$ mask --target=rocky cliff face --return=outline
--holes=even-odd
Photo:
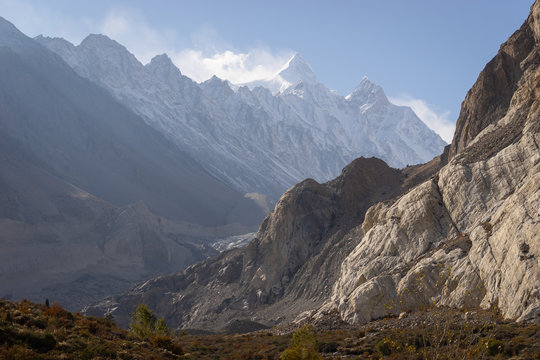
[[[190,267],[183,273],[160,277],[146,282],[119,297],[110,298],[86,310],[90,315],[112,311],[119,323],[126,325],[129,319],[129,314],[137,304],[143,302],[148,304],[172,323],[179,326],[212,329],[223,326],[236,318],[270,324],[293,318],[299,313],[320,306],[331,294],[332,286],[338,279],[340,265],[356,244],[357,238],[349,235],[350,229],[362,223],[366,209],[379,201],[391,198],[432,174],[439,164],[438,158],[427,166],[398,170],[388,167],[382,160],[359,158],[346,167],[338,178],[322,185],[309,178],[287,191],[260,227],[255,239],[245,248],[232,250]]]
[[[457,120],[455,134],[450,149],[450,158],[463,150],[486,126],[498,121],[508,112],[513,96],[530,64],[531,59],[530,54],[538,51],[538,22],[537,15],[532,12],[529,18],[519,30],[515,32],[500,48],[499,52],[486,66],[480,74],[476,82],[468,92],[463,102],[460,114]]]
[[[321,317],[336,310],[347,322],[364,322],[387,315],[429,306],[497,306],[507,318],[539,321],[540,313],[540,58],[540,1],[536,1],[525,24],[501,49],[495,60],[489,63],[465,101],[449,162],[437,158],[430,163],[397,171],[374,159],[358,159],[345,168],[341,176],[325,185],[307,180],[290,189],[262,224],[255,240],[246,249],[236,249],[191,267],[182,273],[153,279],[118,297],[109,299],[88,310],[99,313],[111,311],[122,323],[138,302],[146,302],[169,320],[172,326],[216,328],[238,318],[270,324],[309,317]],[[520,54],[509,62],[507,53]],[[506,74],[514,74],[505,82]]]
[[[540,134],[540,2],[536,1],[524,25],[502,47],[498,55],[487,65],[465,100],[451,151],[456,154],[437,176],[390,203],[378,204],[370,209],[362,226],[354,230],[360,238],[358,245],[342,263],[340,279],[334,288],[331,301],[326,304],[323,311],[337,308],[344,319],[353,322],[367,321],[384,315],[433,305],[498,307],[507,318],[537,319],[540,315],[540,212]]]

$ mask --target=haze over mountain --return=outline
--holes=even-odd
[[[154,278],[138,285],[122,295],[108,298],[86,310],[93,314],[112,314],[123,325],[137,304],[146,303],[174,327],[224,329],[234,321],[258,322],[268,326],[289,321],[315,321],[336,315],[349,323],[362,323],[385,316],[434,306],[497,308],[507,319],[540,322],[540,138],[540,0],[536,0],[526,21],[500,48],[499,52],[486,66],[465,98],[453,142],[442,155],[425,164],[399,170],[391,168],[381,160],[361,158],[346,166],[340,176],[324,184],[308,179],[289,189],[261,225],[255,239],[245,248],[231,250],[192,266],[182,272]],[[366,96],[379,97],[377,92],[361,90],[350,98]]]
[[[16,298],[26,297],[38,301],[50,296],[74,310],[105,295],[117,292],[146,277],[179,270],[216,252],[205,244],[210,240],[252,231],[268,210],[268,199],[255,191],[277,197],[290,185],[307,176],[329,178],[354,156],[355,142],[345,135],[349,131],[310,101],[308,95],[323,102],[335,101],[335,111],[359,111],[368,121],[370,113],[378,124],[401,122],[428,130],[408,109],[391,106],[380,88],[365,80],[349,100],[336,95],[317,82],[315,76],[298,54],[280,72],[280,80],[289,82],[285,91],[275,96],[265,88],[234,88],[216,77],[200,85],[183,76],[166,55],[157,56],[146,67],[139,63],[124,47],[102,35],[91,35],[76,47],[60,39],[28,38],[7,21],[0,18],[0,144],[2,148],[0,187],[1,296]],[[380,129],[374,127],[363,136],[376,137]],[[437,144],[440,139],[429,130],[424,140],[432,136]],[[408,147],[400,143],[400,154],[407,154]]]
[[[179,270],[216,252],[200,243],[208,238],[246,232],[263,217],[264,212],[255,202],[209,174],[198,163],[110,95],[106,90],[79,76],[57,55],[21,33],[9,22],[0,17],[0,296],[19,298],[26,297],[41,301],[50,294],[70,308],[79,309],[85,304],[109,293],[118,291],[148,276]]]
[[[116,98],[142,116],[148,124],[157,129],[175,144],[195,158],[206,170],[242,192],[267,194],[276,199],[290,186],[306,178],[325,181],[335,177],[346,164],[358,156],[377,156],[396,167],[428,161],[441,152],[445,143],[414,114],[411,109],[390,104],[381,88],[364,79],[353,93],[345,98],[331,91],[318,82],[307,62],[298,54],[294,55],[273,79],[244,86],[232,85],[215,77],[199,85],[181,74],[166,55],[156,56],[148,65],[143,65],[123,46],[103,35],[90,35],[77,46],[62,39],[38,36],[36,40],[57,53],[81,75],[108,89]]]

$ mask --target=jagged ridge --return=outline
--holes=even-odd
[[[377,156],[396,168],[428,161],[442,151],[445,143],[408,108],[395,106],[389,103],[379,86],[377,96],[350,101],[330,90],[318,82],[312,70],[302,57],[296,53],[272,81],[237,87],[215,77],[201,84],[197,84],[181,74],[166,56],[160,55],[144,66],[120,44],[103,36],[91,35],[77,47],[62,40],[37,37],[38,41],[59,54],[81,75],[105,87],[119,100],[142,116],[146,122],[158,130],[201,163],[212,174],[246,193],[256,192],[270,195],[275,201],[291,186],[307,177],[322,182],[334,178],[344,166],[358,156]],[[275,82],[281,89],[276,94],[255,85],[269,86]],[[365,79],[360,86],[375,86]]]

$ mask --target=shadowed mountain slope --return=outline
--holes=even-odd
[[[144,201],[154,213],[171,219],[188,221],[205,225],[222,225],[236,221],[243,221],[242,216],[235,216],[235,210],[250,202],[230,187],[210,175],[189,157],[129,110],[115,100],[104,90],[78,75],[58,56],[16,30],[12,25],[2,19],[0,29],[0,74],[2,78],[0,93],[1,129],[25,146],[61,178],[105,200],[121,206],[138,201]],[[245,215],[254,213],[246,210]]]
[[[209,174],[193,160],[136,115],[112,98],[108,92],[76,74],[60,57],[21,33],[10,23],[0,18],[0,296],[16,298],[27,297],[41,302],[46,296],[76,310],[106,295],[124,290],[134,283],[148,277],[179,270],[217,252],[202,244],[210,238],[246,232],[261,219],[264,213],[254,202]]]

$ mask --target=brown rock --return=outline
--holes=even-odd
[[[486,66],[479,76],[476,82],[468,92],[462,104],[461,111],[456,124],[456,129],[449,153],[450,159],[458,153],[464,150],[467,145],[486,127],[502,118],[507,112],[512,98],[526,69],[531,64],[523,61],[536,51],[536,60],[538,56],[538,44],[540,21],[540,4],[536,1],[527,20],[520,29],[513,34],[501,47],[498,53]]]

